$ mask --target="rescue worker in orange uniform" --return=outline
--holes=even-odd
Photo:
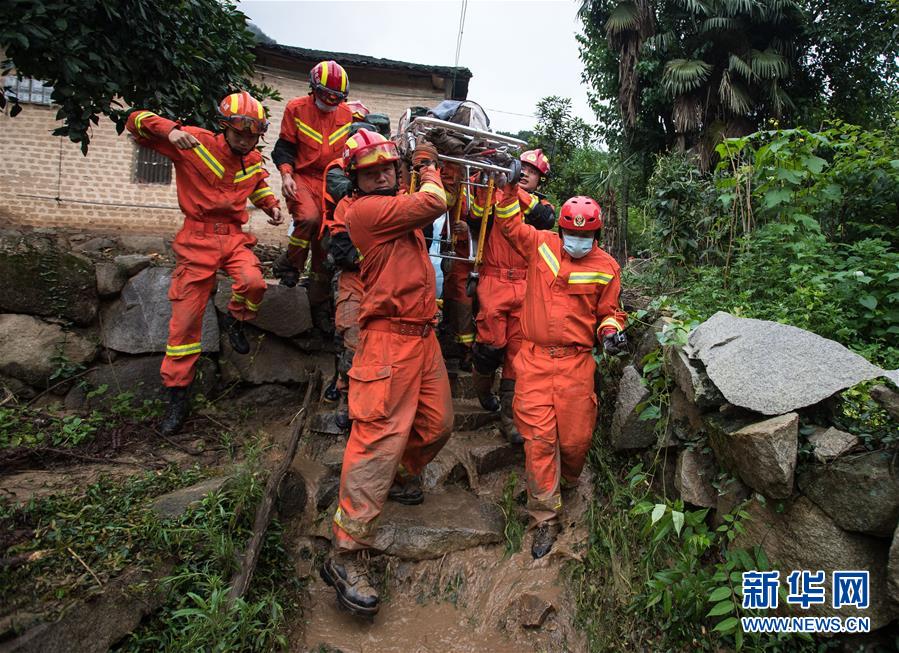
[[[481,404],[486,410],[501,411],[501,429],[508,442],[521,445],[523,440],[514,423],[512,412],[512,404],[516,383],[514,361],[521,344],[520,318],[521,304],[524,298],[528,271],[526,260],[493,228],[493,216],[491,212],[477,288],[478,310],[475,320],[477,335],[473,348],[473,383]],[[555,221],[555,209],[536,189],[545,181],[550,170],[549,162],[541,149],[524,152],[520,157],[522,172],[518,187],[518,196],[525,222],[541,230],[551,229]],[[484,192],[481,188],[475,195],[469,213],[469,227],[476,230],[484,214]],[[499,388],[499,397],[493,394],[494,373],[501,365],[502,371]]]
[[[561,484],[576,485],[589,449],[597,411],[597,399],[594,388],[595,361],[591,352],[597,339],[611,356],[624,350],[626,313],[620,307],[620,269],[615,260],[598,246],[594,239],[603,222],[600,207],[593,199],[581,196],[569,199],[560,210],[559,234],[535,229],[521,220],[519,200],[507,192],[494,209],[501,233],[528,264],[528,282],[521,314],[522,346],[514,362],[517,384],[514,405],[514,419],[525,440],[528,507],[535,529],[531,553],[536,560],[550,551],[560,530],[559,517],[562,507]]]
[[[284,111],[278,140],[272,153],[272,158],[282,175],[282,188],[293,222],[289,235],[286,255],[276,260],[273,270],[289,288],[295,286],[305,266],[310,249],[312,249],[312,274],[310,278],[309,299],[316,325],[322,330],[329,331],[330,311],[328,305],[330,288],[324,265],[324,252],[318,237],[322,220],[322,180],[326,166],[342,152],[353,117],[353,110],[346,103],[349,85],[346,71],[334,61],[322,61],[310,71],[310,92],[307,96],[295,98],[289,101]]]
[[[182,125],[145,110],[133,110],[125,126],[140,145],[151,148],[172,160],[176,169],[178,202],[186,220],[172,244],[177,260],[168,296],[173,306],[167,347],[161,368],[162,384],[168,389],[169,403],[159,430],[165,435],[177,433],[189,412],[188,389],[194,378],[196,363],[200,355],[202,321],[207,302],[215,287],[216,272],[221,268],[233,279],[231,298],[223,322],[232,347],[237,353],[248,354],[250,347],[243,330],[243,323],[255,318],[266,288],[259,262],[252,250],[258,239],[241,229],[249,217],[246,206],[248,200],[268,214],[270,224],[279,225],[282,221],[279,203],[266,180],[268,174],[256,145],[268,126],[263,105],[245,91],[228,95],[219,105],[219,121],[223,131],[217,134],[202,128]]]
[[[419,474],[445,444],[452,430],[453,414],[449,383],[433,325],[437,313],[435,275],[421,229],[446,211],[446,200],[436,167],[437,153],[431,145],[419,144],[411,158],[421,177],[417,192],[398,194],[399,155],[395,145],[376,132],[360,131],[348,140],[345,151],[346,169],[354,184],[354,196],[344,199],[346,229],[361,254],[362,300],[359,319],[361,331],[359,346],[350,370],[349,407],[353,424],[343,458],[338,507],[333,520],[334,550],[319,571],[324,581],[335,587],[340,603],[357,614],[374,615],[379,608],[379,595],[371,585],[361,554],[370,548],[378,516],[387,498],[406,504],[423,502]]]

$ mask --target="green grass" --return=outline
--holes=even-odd
[[[500,507],[503,513],[505,521],[504,531],[505,547],[505,557],[510,556],[520,551],[526,528],[526,521],[521,518],[515,494],[519,478],[516,473],[512,471],[506,479],[500,503]]]

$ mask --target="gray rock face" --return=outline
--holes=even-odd
[[[884,385],[877,385],[871,388],[870,394],[889,414],[894,420],[899,421],[899,393]]]
[[[610,432],[610,443],[616,450],[645,448],[655,443],[657,438],[654,431],[655,420],[642,421],[638,419],[639,413],[636,409],[639,404],[647,400],[650,395],[649,390],[641,383],[641,376],[634,366],[629,365],[624,369],[620,383],[616,405]]]
[[[733,511],[737,506],[750,497],[751,493],[750,488],[737,478],[731,478],[722,486],[717,498],[715,509],[715,514],[713,522],[716,527],[724,523],[723,516]]]
[[[124,273],[128,278],[137,274],[137,273],[150,266],[152,260],[150,256],[139,254],[131,254],[127,255],[119,255],[114,258],[114,262]]]
[[[476,402],[472,402],[459,400],[454,400],[453,404],[454,416],[454,432],[478,430],[499,419],[499,413],[491,413],[482,409]]]
[[[816,460],[820,462],[828,462],[846,453],[859,444],[859,437],[839,430],[833,427],[828,428],[818,428],[813,434],[808,437],[808,441],[813,445],[813,453]]]
[[[375,548],[405,560],[421,560],[439,558],[445,553],[465,549],[484,544],[500,543],[503,538],[504,521],[500,509],[495,504],[479,501],[475,495],[457,488],[449,488],[445,494],[429,494],[423,504],[416,506],[404,506],[391,502],[386,503],[373,544]]]
[[[287,519],[299,516],[304,513],[314,515],[327,508],[337,497],[339,486],[339,475],[326,466],[302,455],[296,455],[279,489],[279,513],[281,517]]]
[[[702,361],[711,380],[730,403],[767,415],[778,415],[812,405],[862,381],[882,376],[887,373],[838,343],[795,327],[767,321],[735,317],[720,311],[698,327],[690,336],[691,355]]]
[[[224,487],[231,477],[225,476],[207,479],[189,487],[180,489],[157,497],[152,504],[152,509],[159,517],[164,519],[180,517],[192,504],[200,501],[208,495]]]
[[[246,355],[237,354],[231,348],[227,338],[223,333],[221,339],[222,354],[220,360],[223,377],[227,380],[241,380],[250,384],[297,383],[307,380],[307,373],[304,355],[273,334],[269,334],[249,326],[245,326],[246,334],[251,347],[250,353]]]
[[[743,522],[746,532],[734,541],[739,548],[762,545],[774,569],[782,570],[781,582],[785,584],[783,576],[793,570],[825,570],[828,581],[833,570],[868,570],[870,574],[870,607],[864,611],[849,607],[838,609],[832,608],[829,583],[825,585],[829,590],[825,604],[812,605],[808,610],[796,610],[803,616],[859,616],[870,617],[872,631],[887,624],[899,614],[899,609],[890,602],[887,592],[887,568],[889,541],[842,530],[808,498],[800,497],[779,514],[770,502],[763,506],[757,501],[751,501],[747,509],[752,518]]]
[[[634,364],[642,371],[643,363],[643,358],[655,350],[659,349],[661,346],[658,339],[658,334],[661,333],[666,325],[672,322],[671,318],[667,317],[661,317],[656,320],[652,324],[638,341],[636,349],[633,357]]]
[[[717,505],[717,492],[711,484],[718,471],[717,465],[713,455],[697,449],[685,449],[680,453],[677,463],[675,474],[675,485],[683,501],[696,506],[711,508]]]
[[[37,235],[18,237],[11,232],[0,236],[0,279],[4,280],[0,286],[0,312],[21,313],[32,315],[63,318],[84,326],[91,323],[97,314],[98,299],[94,267],[90,260],[61,248],[54,238]]]
[[[880,451],[844,457],[828,465],[816,465],[804,470],[798,479],[800,489],[839,526],[846,530],[884,537],[891,537],[899,521],[899,480],[892,474],[891,467],[892,454]]]
[[[102,298],[107,298],[115,296],[119,294],[127,281],[128,276],[121,267],[112,262],[106,261],[101,261],[96,264],[96,281],[98,294]]]
[[[887,583],[889,595],[893,602],[899,606],[899,527],[893,537],[889,552],[887,572]]]
[[[690,359],[687,352],[681,347],[674,347],[667,350],[665,362],[668,369],[673,376],[678,387],[690,402],[701,408],[707,409],[717,407],[724,403],[724,398],[702,368],[702,364]]]
[[[280,285],[273,281],[267,281],[267,288],[256,318],[252,323],[255,327],[285,338],[295,337],[311,329],[313,326],[306,289],[299,286],[292,288]],[[230,280],[219,279],[215,300],[215,304],[218,310],[225,314],[232,293]]]
[[[720,463],[737,475],[750,487],[768,497],[775,498],[785,498],[791,496],[798,449],[798,415],[793,412],[756,423],[746,424],[728,421],[719,417],[711,417],[705,419],[710,435],[710,443]]]
[[[701,438],[706,432],[700,409],[694,404],[690,402],[679,388],[675,387],[670,394],[669,401],[669,428],[675,437],[683,441],[694,441]]]
[[[44,386],[58,369],[61,363],[83,365],[94,359],[98,345],[75,333],[64,331],[59,325],[47,323],[30,315],[0,314],[0,373],[20,380],[35,386]]]
[[[104,346],[117,351],[134,354],[160,352],[165,352],[168,336],[168,328],[171,317],[171,304],[168,299],[168,292],[171,280],[172,270],[167,268],[147,268],[129,280],[122,290],[120,299],[103,311],[102,340]],[[219,330],[215,312],[211,299],[207,304],[203,318],[201,344],[203,352],[219,352]]]
[[[120,246],[125,250],[145,254],[164,254],[168,248],[166,239],[159,236],[126,234],[118,238]]]

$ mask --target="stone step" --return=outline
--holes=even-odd
[[[453,403],[454,417],[454,421],[453,432],[475,431],[491,424],[499,419],[499,413],[492,413],[484,410],[476,400],[454,399]]]
[[[423,485],[426,490],[437,490],[448,483],[465,481],[470,489],[477,490],[479,486],[479,477],[504,468],[524,465],[524,447],[508,444],[496,430],[486,432],[480,431],[454,433],[443,449],[425,469],[423,473]]]
[[[477,396],[473,384],[471,372],[459,372],[449,376],[451,390],[453,398],[464,399],[476,399]]]

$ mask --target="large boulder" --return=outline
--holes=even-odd
[[[828,581],[835,570],[868,570],[870,579],[870,607],[863,610],[847,607],[836,609],[832,607],[829,582],[825,586],[827,590],[826,602],[795,611],[802,616],[858,616],[871,618],[871,631],[883,627],[899,614],[899,609],[889,600],[887,592],[887,572],[889,541],[860,534],[846,532],[838,526],[808,498],[801,496],[779,512],[771,502],[750,501],[747,510],[751,518],[742,523],[746,531],[735,540],[736,547],[748,548],[757,545],[762,546],[774,569],[780,569],[782,587],[786,586],[786,576],[793,570],[824,570]]]
[[[682,441],[694,441],[700,439],[705,433],[705,426],[702,419],[702,412],[696,405],[690,402],[680,388],[674,387],[669,396],[669,429],[672,434]]]
[[[714,408],[725,403],[724,398],[709,378],[704,369],[702,363],[690,358],[684,348],[679,346],[666,349],[665,368],[674,379],[677,386],[691,403],[701,408],[706,409]]]
[[[889,552],[887,574],[887,581],[889,596],[896,605],[899,606],[899,528],[898,526],[893,536]]]
[[[795,327],[768,321],[736,317],[724,312],[718,312],[694,330],[689,339],[689,355],[702,361],[709,377],[730,404],[768,415],[777,415],[815,404],[859,382],[884,376],[892,377],[895,373],[880,368],[836,342]]]
[[[813,454],[816,460],[823,463],[828,462],[841,456],[849,451],[859,444],[859,438],[853,434],[844,432],[832,427],[828,428],[818,427],[808,438],[808,442],[813,446]]]
[[[716,415],[705,419],[712,447],[720,463],[733,473],[737,474],[750,487],[768,497],[775,498],[786,498],[792,494],[798,451],[798,415],[793,412],[758,422],[747,423],[743,420],[730,420]]]
[[[717,464],[713,455],[709,452],[696,448],[682,450],[678,458],[675,474],[675,485],[677,490],[684,502],[701,507],[714,508],[717,503],[718,494],[712,483],[718,472]]]
[[[220,362],[223,377],[226,382],[241,381],[257,385],[277,383],[297,383],[305,381],[308,375],[306,357],[300,352],[285,341],[274,335],[257,329],[251,326],[246,326],[245,331],[252,350],[248,355],[240,355],[233,351],[227,337],[222,332]]]
[[[640,420],[637,407],[648,399],[650,395],[648,388],[642,383],[642,377],[634,366],[630,365],[624,368],[619,386],[619,390],[610,432],[610,444],[617,450],[645,448],[655,443],[657,439],[655,428],[656,420]]]
[[[899,393],[885,385],[880,384],[871,388],[870,393],[873,398],[886,410],[893,420],[899,422]]]
[[[828,465],[812,465],[798,475],[798,484],[803,493],[813,501],[843,529],[883,537],[891,537],[899,521],[899,481],[891,469],[892,452],[877,451],[844,457]]]
[[[81,325],[88,325],[96,317],[98,306],[97,282],[93,265],[90,260],[66,250],[52,237],[40,235],[23,236],[14,232],[0,234],[0,279],[4,280],[0,286],[0,312],[18,313],[67,319]]]
[[[119,294],[127,281],[128,276],[123,269],[114,262],[108,261],[101,261],[96,264],[95,270],[96,272],[96,282],[98,294],[101,298],[106,298],[113,297]]]
[[[97,344],[79,334],[64,330],[58,325],[45,322],[29,315],[7,314],[0,314],[0,373],[20,380],[35,386],[45,386],[62,365],[82,366],[93,360],[97,350]]]
[[[165,352],[168,338],[168,328],[172,310],[168,295],[172,272],[169,268],[156,267],[145,269],[129,280],[122,290],[121,297],[102,312],[102,342],[105,347],[121,352],[135,354]],[[219,333],[216,312],[210,299],[206,306],[202,324],[201,346],[204,352],[219,352]]]
[[[258,328],[285,338],[291,338],[310,330],[313,326],[306,289],[299,286],[289,288],[269,279],[267,289],[253,325]],[[214,303],[220,312],[225,313],[232,293],[230,280],[219,279]]]

